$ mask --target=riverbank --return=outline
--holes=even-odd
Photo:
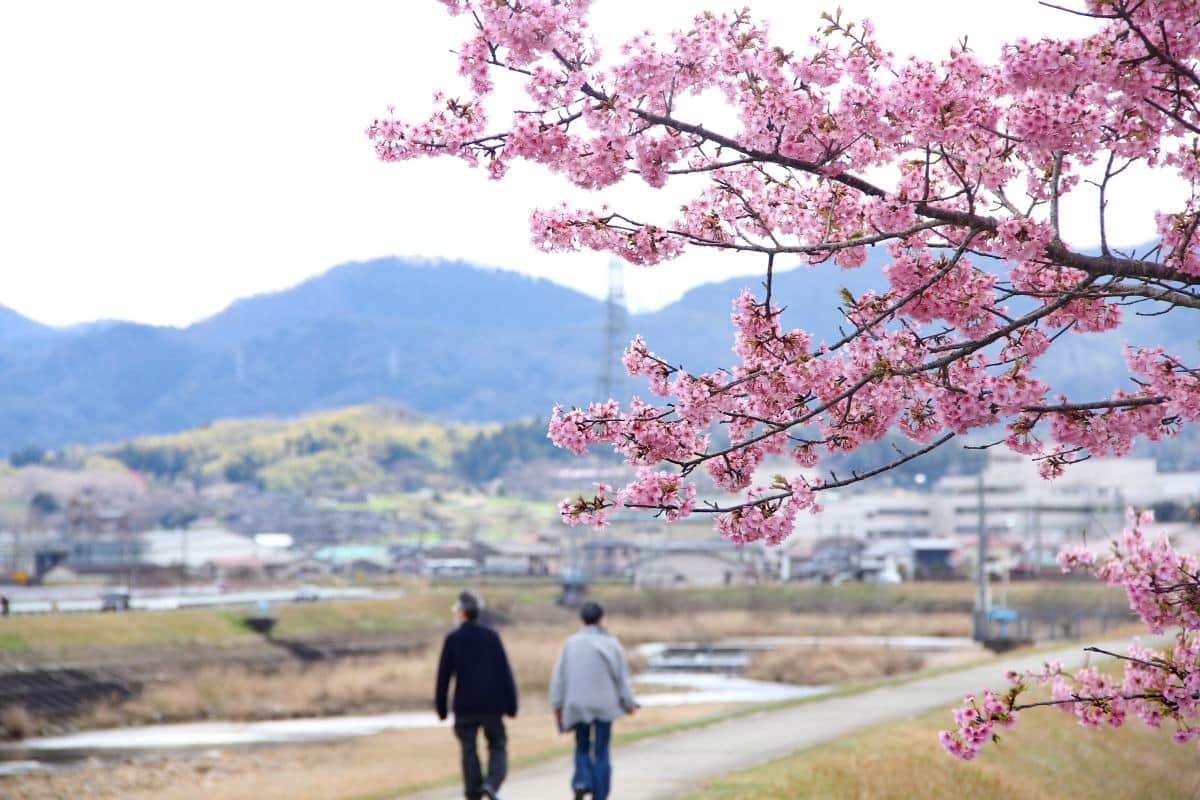
[[[458,768],[458,746],[450,730],[413,729],[392,731],[355,739],[322,743],[261,747],[248,750],[217,748],[184,754],[127,759],[115,764],[95,759],[72,768],[0,778],[0,796],[17,800],[58,800],[62,798],[120,798],[124,800],[207,800],[216,796],[226,800],[327,800],[373,796],[381,798],[454,779]],[[515,720],[507,721],[514,769],[567,753],[571,743],[556,731],[548,706],[533,700]],[[618,741],[628,741],[632,736],[665,734],[681,725],[705,721],[737,708],[726,705],[650,707],[617,725]]]
[[[25,736],[61,734],[90,729],[216,719],[239,722],[428,709],[441,639],[448,626],[427,628],[419,638],[374,637],[382,651],[371,655],[324,658],[315,662],[293,658],[269,644],[210,652],[182,648],[174,658],[129,662],[129,674],[143,681],[138,692],[122,700],[97,703],[72,716],[41,719],[27,715],[12,716],[14,732]],[[642,672],[648,663],[637,647],[668,631],[689,640],[715,642],[738,636],[820,636],[830,629],[857,634],[876,634],[880,631],[907,630],[937,635],[964,625],[951,615],[874,614],[847,618],[813,614],[754,613],[733,610],[697,616],[663,615],[613,619],[611,629],[628,647],[632,670]],[[747,676],[802,685],[831,684],[875,678],[946,663],[946,653],[920,654],[882,644],[849,646],[835,642],[790,648],[791,663],[768,650],[757,651],[748,659]],[[543,697],[560,644],[579,624],[567,612],[559,622],[511,624],[500,627],[523,697]]]
[[[135,656],[177,654],[174,678],[147,681],[138,695],[123,704],[100,707],[59,727],[56,732],[172,720],[255,720],[338,715],[331,726],[348,724],[347,715],[410,710],[427,713],[440,638],[450,628],[447,611],[454,592],[436,588],[414,596],[372,603],[356,622],[379,630],[355,633],[364,641],[408,641],[408,649],[345,658],[293,659],[268,667],[240,660],[192,670],[195,652],[233,652],[246,647],[279,648],[260,639],[217,645],[193,641],[174,647],[74,647],[76,657],[97,652]],[[887,643],[873,652],[806,637],[894,634],[959,638],[967,633],[968,617],[955,611],[966,587],[951,584],[902,587],[783,587],[678,592],[641,592],[625,587],[604,587],[596,592],[610,609],[609,625],[627,646],[640,672],[637,645],[671,639],[717,645],[734,637],[793,648],[782,657],[765,650],[750,654],[747,673],[803,683],[816,674],[831,683],[878,678],[916,666]],[[218,747],[167,754],[122,756],[120,760],[93,760],[53,771],[0,778],[0,795],[35,798],[62,797],[312,797],[390,796],[434,781],[454,779],[456,760],[453,738],[441,730],[409,729],[323,743]],[[529,762],[565,752],[566,742],[553,733],[544,699],[550,671],[562,639],[579,625],[573,611],[556,607],[547,587],[486,588],[490,611],[507,644],[522,690],[522,717],[513,723],[513,738],[521,737],[520,757]],[[656,734],[747,709],[746,696],[709,695],[701,705],[665,705],[647,709],[621,728],[630,736],[653,729]],[[295,616],[281,614],[281,636],[292,642],[315,642],[355,617],[347,602],[320,607],[295,606]],[[1053,597],[1059,590],[1054,586],[1026,588],[1025,599]],[[947,667],[931,653],[922,663],[924,667]],[[801,671],[787,666],[798,659],[810,665]],[[106,626],[114,614],[92,618]],[[334,623],[332,628],[319,624],[321,614]],[[120,615],[117,625],[139,615]],[[387,615],[404,615],[400,625]],[[647,686],[641,692],[665,691]]]
[[[605,603],[613,619],[670,616],[703,618],[718,611],[831,615],[838,618],[866,614],[970,614],[975,588],[967,582],[884,585],[850,583],[837,586],[813,584],[769,584],[759,586],[650,590],[624,585],[596,585],[589,594]],[[255,641],[256,635],[243,625],[247,608],[208,608],[101,614],[92,613],[23,615],[0,619],[0,665],[38,663],[135,652],[145,655],[187,646],[224,648]],[[378,599],[276,604],[271,611],[279,619],[274,634],[287,638],[405,633],[429,625],[444,626],[457,585],[430,587],[424,580],[410,579],[375,587],[401,596]],[[1028,614],[1046,618],[1080,616],[1121,615],[1128,609],[1121,593],[1099,583],[1055,580],[1012,583],[1008,590],[1007,604]],[[497,620],[510,623],[555,622],[572,617],[571,612],[555,606],[558,589],[552,582],[472,581],[480,585]],[[961,624],[947,634],[958,635]]]
[[[1037,669],[1046,660],[1060,660],[1068,666],[1082,664],[1089,656],[1078,646],[1007,653],[979,665],[894,681],[873,688],[845,691],[799,701],[617,749],[612,759],[621,767],[614,777],[614,794],[625,800],[675,800],[693,793],[706,782],[719,782],[726,775],[747,770],[849,736],[856,736],[881,726],[933,712],[944,728],[950,721],[949,711],[966,693],[1003,684],[1005,669]],[[570,773],[570,760],[563,757],[513,774],[503,787],[511,798],[554,797],[562,788],[564,776]],[[805,784],[784,782],[774,794],[745,793],[738,798],[857,797],[871,794],[809,792]],[[915,770],[880,796],[903,798],[927,796],[920,770]],[[931,749],[937,747],[935,728],[928,733],[928,742],[898,742],[895,757],[902,760],[906,744]],[[419,800],[453,800],[457,792],[450,788],[420,793]],[[1040,751],[1048,759],[1071,758],[1069,745]],[[1155,796],[1155,783],[1149,772],[1140,772],[1144,797]],[[1128,640],[1095,642],[1106,650],[1122,651]],[[955,796],[976,797],[967,784]],[[950,757],[939,753],[947,765],[955,763]],[[1195,749],[1184,747],[1190,756],[1194,759]],[[992,754],[1003,761],[1002,749]],[[1110,796],[1102,791],[1094,796]]]
[[[915,796],[932,800],[1076,800],[1080,798],[1182,800],[1200,798],[1200,773],[1196,768],[1196,746],[1175,744],[1168,729],[1154,731],[1132,718],[1121,728],[1081,729],[1074,717],[1049,709],[1024,712],[1020,723],[970,763],[949,757],[937,742],[937,732],[952,725],[948,706],[908,720],[886,724],[802,751],[791,756],[714,779],[687,800],[791,800],[795,798],[871,798],[875,800],[907,800]]]
[[[0,720],[13,719],[12,733],[28,736],[116,726],[215,719],[245,721],[427,709],[440,641],[449,628],[448,612],[454,589],[408,586],[405,596],[386,599],[287,604],[276,609],[279,621],[270,640],[246,629],[243,610],[221,609],[11,618],[1,621],[0,671],[66,666],[111,672],[133,688],[122,701],[82,705],[77,713],[47,715],[15,713],[0,702]],[[731,637],[891,634],[964,636],[970,620],[957,609],[970,603],[970,586],[952,583],[841,587],[786,585],[646,592],[632,587],[600,586],[592,593],[609,607],[610,628],[630,648],[664,638],[711,642]],[[560,642],[578,625],[574,612],[554,605],[554,587],[527,585],[487,586],[488,613],[505,638],[524,696],[543,695]],[[750,677],[803,684],[824,684],[871,679],[938,664],[903,653],[799,649],[756,658],[748,667]],[[1124,599],[1090,585],[1068,584],[1080,597],[1065,593],[1063,584],[1025,584],[1012,592],[1031,609],[1069,611],[1088,601],[1104,609]]]

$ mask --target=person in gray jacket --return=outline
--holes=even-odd
[[[595,800],[607,800],[611,785],[611,767],[609,748],[613,721],[624,713],[634,714],[638,706],[632,690],[626,656],[618,640],[600,625],[604,611],[598,602],[586,602],[579,612],[584,626],[565,642],[554,669],[550,689],[550,699],[560,731],[573,730],[576,739],[575,766],[571,784],[576,800],[580,800],[590,793]]]

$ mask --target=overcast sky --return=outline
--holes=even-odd
[[[453,161],[424,161],[389,166],[375,161],[362,129],[391,102],[402,117],[424,116],[433,89],[459,87],[451,52],[470,32],[432,0],[322,2],[215,0],[203,3],[39,0],[0,3],[0,97],[4,120],[0,167],[0,303],[53,325],[111,317],[177,326],[213,314],[238,297],[283,288],[341,263],[387,255],[458,258],[550,278],[598,296],[604,294],[606,257],[598,254],[540,255],[528,245],[528,211],[566,197],[565,184],[530,167],[497,184]],[[1024,0],[985,4],[955,0],[841,0],[847,16],[875,19],[883,44],[898,53],[939,57],[964,33],[984,57],[1018,35],[1077,34],[1090,30],[1089,23]],[[703,253],[651,270],[627,268],[629,305],[639,309],[662,306],[694,284],[759,270],[758,262]],[[661,30],[681,26],[699,9],[741,6],[745,0],[595,0],[594,26],[608,50],[645,27]],[[772,21],[776,39],[799,48],[834,0],[749,0],[756,14]],[[1146,183],[1125,196],[1133,212],[1114,234],[1129,244],[1150,237],[1147,194],[1161,191]],[[657,219],[670,219],[670,198],[624,189],[615,199],[659,211]],[[1088,244],[1087,222],[1078,223],[1076,243]]]

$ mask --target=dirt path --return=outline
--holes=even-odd
[[[867,691],[856,695],[818,700],[776,711],[766,711],[700,728],[645,740],[614,750],[613,796],[626,800],[653,800],[684,797],[703,782],[730,772],[749,768],[843,736],[862,728],[916,715],[943,705],[948,709],[965,695],[989,687],[1003,688],[1005,669],[1038,669],[1046,660],[1059,660],[1068,666],[1082,664],[1085,658],[1082,642],[1063,649],[1000,660],[989,664]],[[570,759],[559,758],[513,773],[500,790],[505,800],[538,800],[542,798],[569,797]],[[463,796],[458,785],[410,796],[404,800],[452,800]],[[1126,641],[1098,643],[1105,649],[1122,653]]]

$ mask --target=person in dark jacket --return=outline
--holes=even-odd
[[[482,605],[481,599],[474,592],[462,591],[453,609],[460,626],[446,637],[440,657],[435,696],[436,711],[440,719],[446,719],[448,712],[447,696],[452,678],[455,684],[452,705],[455,734],[460,744],[465,797],[469,800],[499,800],[498,790],[505,777],[507,769],[506,736],[503,716],[515,717],[517,713],[517,692],[512,671],[500,638],[496,632],[477,621]],[[477,733],[482,728],[488,747],[487,774],[483,775],[477,752]]]

